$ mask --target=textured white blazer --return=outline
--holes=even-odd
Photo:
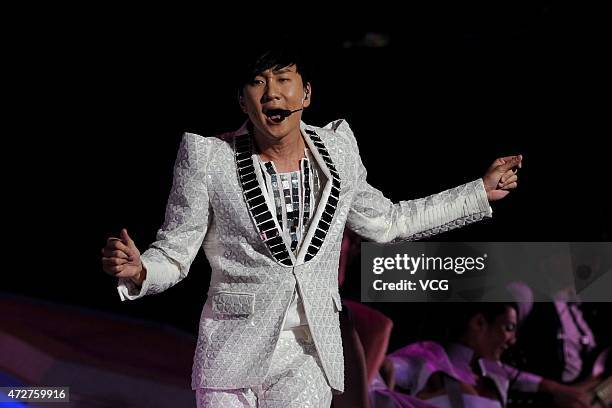
[[[290,249],[290,244],[281,237],[277,220],[272,216],[261,171],[255,161],[252,137],[244,125],[239,131],[208,138],[186,132],[181,143],[174,171],[174,179],[166,210],[165,221],[158,233],[157,239],[141,257],[148,274],[140,290],[127,279],[120,279],[118,288],[122,301],[164,291],[185,277],[198,250],[202,247],[213,270],[207,299],[202,312],[192,374],[192,388],[244,388],[261,384],[266,374],[295,286],[299,290],[308,323],[327,378],[332,388],[343,391],[344,368],[338,314],[341,307],[337,280],[340,249],[345,225],[365,238],[378,242],[418,239],[465,225],[492,214],[481,179],[425,198],[394,204],[368,183],[355,138],[346,120],[337,120],[322,128],[300,124],[304,140],[324,174],[322,195],[296,256]]]

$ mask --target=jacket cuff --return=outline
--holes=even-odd
[[[515,388],[519,390],[519,391],[533,393],[538,392],[540,384],[542,380],[542,377],[531,373],[525,372],[521,372],[515,382]]]
[[[129,278],[119,278],[117,288],[121,301],[134,300],[144,296],[148,292],[151,280],[151,273],[154,273],[152,269],[149,267],[148,262],[144,257],[141,257],[141,261],[144,267],[147,271],[147,275],[140,288]]]
[[[478,209],[477,212],[481,213],[486,217],[492,217],[492,209],[488,200],[484,184],[482,177],[472,182],[474,186],[475,195],[476,201],[476,205]]]

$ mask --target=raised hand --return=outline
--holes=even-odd
[[[140,286],[146,277],[146,271],[143,267],[140,257],[140,253],[133,240],[130,238],[126,229],[121,229],[120,238],[108,237],[106,245],[102,250],[102,260],[103,270],[110,275],[120,278],[128,278]]]
[[[509,156],[496,159],[487,171],[483,177],[483,181],[487,195],[488,201],[496,201],[501,199],[508,195],[511,190],[517,188],[518,178],[517,173],[518,169],[522,167],[522,155],[518,155],[514,156]]]

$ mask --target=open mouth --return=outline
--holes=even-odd
[[[288,115],[289,117],[290,112],[289,110],[281,109],[268,109],[263,111],[264,114],[271,120],[277,123],[279,123],[283,121]]]

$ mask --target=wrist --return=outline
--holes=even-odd
[[[141,262],[140,267],[140,269],[137,275],[134,276],[130,278],[134,283],[140,287],[146,278],[146,270],[143,264]]]

